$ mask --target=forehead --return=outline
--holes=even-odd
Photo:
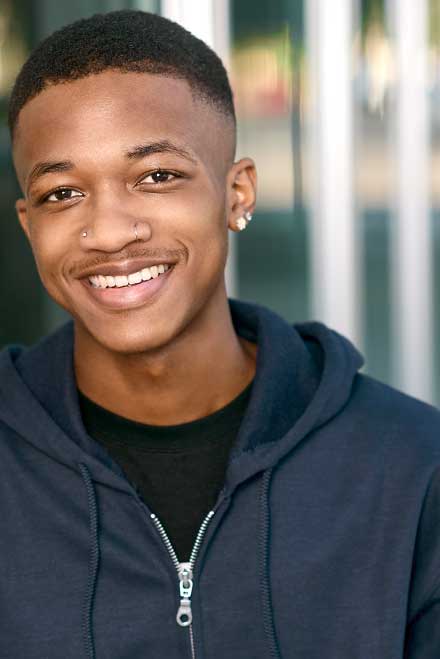
[[[92,155],[104,158],[107,154],[125,151],[131,145],[150,139],[166,139],[184,146],[206,165],[212,160],[227,160],[232,143],[228,144],[228,132],[232,138],[231,122],[212,106],[194,96],[188,83],[184,80],[143,73],[127,73],[116,71],[107,71],[77,80],[49,86],[25,105],[20,112],[14,146],[14,158],[20,179],[35,161],[69,157],[75,162]]]

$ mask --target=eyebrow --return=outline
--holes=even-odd
[[[139,160],[148,156],[161,153],[172,153],[188,160],[194,164],[198,163],[185,149],[174,144],[167,140],[161,141],[153,142],[136,145],[124,153],[125,157],[131,160]],[[50,161],[38,162],[32,169],[29,175],[27,190],[33,182],[39,178],[47,174],[71,171],[75,166],[73,162],[68,159],[63,161]]]
[[[160,141],[136,145],[126,152],[125,155],[130,159],[141,159],[147,156],[160,153],[171,153],[182,157],[188,160],[194,164],[198,162],[182,147],[176,145],[167,140]]]
[[[35,165],[29,174],[27,188],[29,190],[30,185],[37,179],[49,173],[55,173],[69,171],[73,169],[74,165],[72,161],[67,160],[56,162],[52,161],[40,162]]]

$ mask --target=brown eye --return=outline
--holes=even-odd
[[[164,171],[156,171],[158,172],[154,172],[151,176],[155,183],[166,182],[169,178],[172,175],[168,172]]]
[[[54,191],[45,198],[46,201],[53,202],[70,200],[74,198],[82,195],[77,191],[72,189],[66,188],[61,188]]]
[[[160,183],[166,183],[175,178],[176,178],[176,175],[168,171],[164,170],[157,170],[145,176],[140,183],[148,183],[152,182],[157,184]]]

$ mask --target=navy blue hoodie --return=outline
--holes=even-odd
[[[80,415],[72,361],[73,327],[71,322],[32,348],[9,347],[0,354],[0,653],[1,659],[192,659],[267,659],[439,659],[440,650],[440,412],[361,373],[362,357],[347,339],[318,322],[291,325],[264,307],[229,299],[234,328],[239,335],[258,343],[257,368],[251,399],[230,458],[224,486],[196,544],[192,575],[178,576],[179,565],[139,494],[104,448],[86,434]],[[175,621],[181,601],[191,604],[192,625],[182,626]]]

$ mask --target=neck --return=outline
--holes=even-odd
[[[112,352],[104,347],[76,326],[74,356],[77,384],[82,393],[103,407],[119,415],[138,422],[156,425],[176,425],[207,416],[228,404],[248,385],[255,375],[256,345],[237,336],[232,323],[228,301],[226,295],[221,301],[202,310],[198,317],[191,322],[186,329],[166,345],[133,355]]]

